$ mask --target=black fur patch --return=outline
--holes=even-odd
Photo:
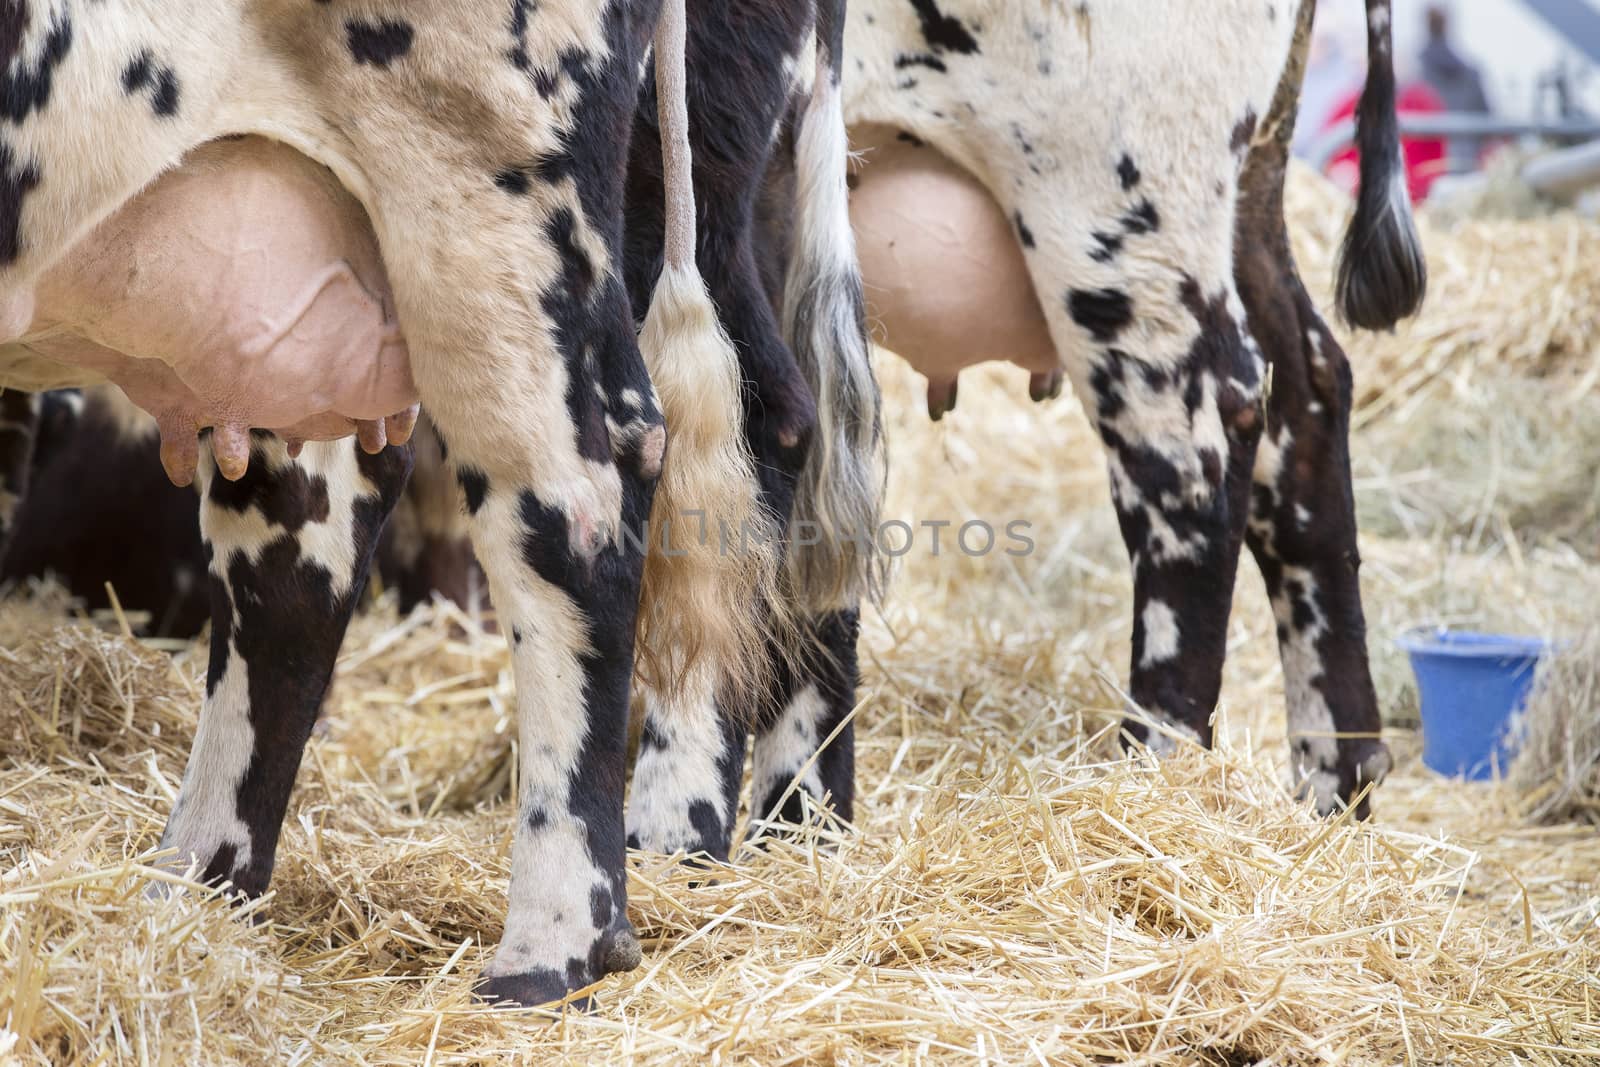
[[[1141,172],[1129,155],[1124,154],[1118,163],[1117,172],[1123,190],[1130,190],[1139,184],[1141,177]]]
[[[150,93],[152,110],[159,117],[170,117],[176,114],[178,108],[179,86],[175,71],[157,63],[149,49],[143,51],[123,70],[122,81],[124,92],[130,96],[146,90]]]
[[[479,469],[464,465],[457,470],[457,479],[463,493],[469,514],[476,515],[485,501],[489,487],[487,476]]]
[[[1132,307],[1130,299],[1126,293],[1113,289],[1085,290],[1074,289],[1068,294],[1067,303],[1069,312],[1076,323],[1088,331],[1095,340],[1104,343],[1112,342],[1132,322]]]
[[[527,194],[531,186],[528,174],[523,169],[516,167],[508,167],[501,170],[494,175],[494,184],[499,188],[513,195],[521,196]]]
[[[910,0],[919,20],[922,35],[935,53],[946,51],[966,55],[977,54],[980,50],[977,40],[961,21],[940,11],[935,0]]]
[[[1124,240],[1123,236],[1119,234],[1097,231],[1092,235],[1096,245],[1090,252],[1090,257],[1097,262],[1104,263],[1110,262],[1122,248]]]
[[[13,263],[21,254],[21,212],[24,198],[39,185],[41,177],[37,166],[30,161],[19,164],[7,142],[0,138],[0,265]]]
[[[0,0],[0,70],[8,67],[11,61],[21,50],[22,37],[29,24],[31,16],[31,6],[28,0]]]
[[[1025,249],[1034,249],[1036,245],[1035,237],[1024,221],[1020,211],[1014,213],[1014,221],[1020,242]]]
[[[1235,125],[1230,135],[1230,150],[1236,155],[1241,154],[1248,148],[1257,128],[1257,117],[1253,109],[1246,109],[1244,114]]]
[[[895,58],[895,68],[902,70],[911,67],[924,67],[942,73],[946,72],[947,68],[944,62],[936,56],[928,53],[919,53],[915,54],[901,54]]]
[[[358,65],[371,65],[381,69],[387,68],[390,63],[408,54],[413,44],[414,30],[409,22],[385,18],[376,22],[354,19],[347,20],[345,26],[349,51]]]
[[[1149,199],[1142,199],[1138,205],[1123,216],[1121,221],[1125,232],[1130,235],[1142,235],[1156,232],[1160,227],[1160,219],[1158,211]]]
[[[31,66],[20,59],[13,61],[12,67],[0,79],[0,113],[18,125],[33,111],[42,110],[49,101],[55,68],[63,61],[73,44],[73,25],[68,14],[63,10],[55,15],[36,65]]]

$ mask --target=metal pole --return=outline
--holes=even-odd
[[[1600,137],[1600,120],[1527,121],[1502,119],[1484,115],[1443,113],[1427,115],[1401,115],[1397,118],[1402,135],[1422,137],[1495,137],[1533,135],[1580,140]],[[1354,141],[1355,123],[1352,118],[1342,120],[1312,143],[1306,154],[1308,160],[1319,172],[1324,172],[1331,160]]]

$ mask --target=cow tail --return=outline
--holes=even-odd
[[[696,263],[696,223],[687,112],[685,59],[686,33],[685,0],[663,0],[654,46],[665,199],[664,263],[640,334],[640,347],[665,417],[668,441],[660,478],[655,488],[638,621],[637,659],[642,678],[660,692],[703,691],[709,678],[737,690],[758,685],[767,660],[760,606],[776,595],[779,572],[777,538],[765,533],[754,464],[743,433],[740,372],[736,352],[720,325]]]
[[[1342,317],[1351,324],[1366,329],[1386,329],[1417,311],[1425,296],[1427,280],[1426,264],[1412,214],[1396,114],[1396,92],[1391,39],[1391,0],[1366,0],[1368,40],[1368,72],[1356,116],[1356,143],[1360,157],[1360,185],[1355,213],[1344,237],[1337,266],[1336,295]]]
[[[880,400],[870,363],[862,284],[850,222],[847,183],[848,147],[841,95],[845,0],[816,0],[816,77],[799,119],[795,145],[796,223],[784,295],[783,330],[816,401],[817,423],[797,482],[786,567],[790,591],[797,608],[815,614],[852,607],[882,590],[883,563],[875,548],[883,483]]]

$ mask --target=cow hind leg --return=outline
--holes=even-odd
[[[1116,338],[1134,315],[1116,289],[1073,292],[1068,301],[1074,316],[1102,341],[1091,356],[1086,395],[1108,455],[1113,499],[1133,570],[1134,594],[1130,695],[1142,713],[1129,719],[1127,733],[1159,752],[1169,752],[1179,738],[1211,744],[1211,716],[1219,693],[1228,619],[1249,497],[1250,475],[1260,431],[1261,360],[1243,325],[1243,312],[1230,284],[1208,295],[1188,278],[1179,286],[1183,307],[1149,308],[1144,313],[1175,322],[1186,312],[1195,329],[1185,351],[1160,358],[1141,357]]]
[[[295,460],[276,437],[255,435],[249,467],[237,482],[220,478],[207,448],[199,472],[201,527],[211,587],[212,632],[205,701],[178,797],[160,842],[175,852],[169,863],[182,869],[196,864],[203,880],[255,896],[268,888],[280,829],[302,753],[318,714],[349,619],[364,588],[374,546],[411,470],[408,448],[390,447],[374,456],[360,451],[352,440],[308,444]]]
[[[1273,370],[1266,430],[1255,468],[1247,541],[1266,584],[1276,620],[1285,683],[1292,772],[1297,786],[1325,815],[1355,801],[1359,818],[1369,814],[1365,788],[1382,780],[1390,766],[1368,660],[1359,584],[1359,555],[1348,449],[1353,379],[1347,358],[1313,306],[1294,271],[1281,214],[1281,187],[1269,187],[1250,197],[1250,211],[1241,217],[1242,248],[1254,250],[1240,259],[1239,280],[1254,331]]]
[[[853,715],[859,678],[857,651],[860,615],[854,610],[831,613],[813,622],[798,661],[780,664],[770,702],[759,718],[754,745],[752,797],[752,837],[791,831],[806,821],[808,808],[847,823],[853,819],[855,776]]]
[[[751,5],[715,0],[697,5],[688,28],[690,134],[699,225],[705,236],[695,255],[723,327],[737,350],[744,387],[743,419],[746,442],[756,461],[763,510],[775,528],[788,520],[804,446],[815,422],[815,405],[790,349],[785,345],[773,302],[763,288],[755,238],[765,220],[756,214],[775,144],[782,156],[790,150],[779,138],[792,90],[790,65],[772,61],[777,55],[798,56],[809,25],[808,4]],[[713,672],[705,672],[688,691],[669,697],[646,687],[645,715],[628,814],[629,845],[667,853],[680,851],[725,861],[734,831],[749,725],[748,702],[755,694],[717,683]],[[648,92],[640,103],[630,166],[630,239],[636,247],[660,242],[661,162],[658,140],[646,132],[657,107]],[[660,265],[654,257],[640,256],[628,263],[635,309],[643,309]],[[727,530],[727,551],[742,551],[747,531]],[[723,537],[722,516],[706,515],[709,536]]]

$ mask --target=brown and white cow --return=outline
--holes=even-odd
[[[982,359],[1009,358],[1032,373],[1035,398],[1051,395],[1065,370],[1107,448],[1113,497],[1135,576],[1130,695],[1160,726],[1130,720],[1129,732],[1161,749],[1172,732],[1210,744],[1239,548],[1247,541],[1264,575],[1278,621],[1295,777],[1326,812],[1354,799],[1389,768],[1366,652],[1347,441],[1351,394],[1350,366],[1298,280],[1282,216],[1283,186],[1315,0],[1082,0],[856,0],[847,27],[846,117],[863,158],[852,205],[870,309],[888,345],[929,377],[929,411],[936,418],[955,405],[959,368]],[[1336,280],[1342,311],[1354,325],[1382,329],[1416,309],[1426,278],[1399,159],[1387,0],[1367,0],[1370,69],[1358,116],[1363,182]]]
[[[770,549],[724,552],[716,540],[672,538],[677,553],[645,552],[647,516],[691,526],[696,511],[735,530],[783,521],[788,500],[819,521],[873,514],[876,421],[847,216],[840,95],[842,2],[698,4],[686,117],[682,0],[620,0],[337,3],[5,0],[0,16],[0,379],[34,388],[108,377],[158,417],[167,467],[182,481],[197,460],[214,629],[206,698],[190,763],[162,842],[211,880],[253,894],[265,889],[294,774],[375,541],[411,467],[409,449],[380,446],[409,432],[407,418],[383,422],[417,394],[426,403],[466,499],[472,538],[515,658],[521,748],[509,918],[481,990],[486,997],[540,1004],[639,961],[639,945],[625,914],[623,763],[636,624],[650,671],[647,730],[674,759],[637,781],[627,831],[646,844],[724,835],[733,811],[687,760],[722,741],[724,704],[762,700],[772,618],[848,607],[863,587],[869,562],[858,549],[794,552],[781,598]],[[811,87],[797,124],[797,234],[785,308],[792,350],[764,300],[747,229],[796,81]],[[660,144],[629,137],[651,63],[660,87]],[[739,435],[739,359],[768,407]],[[696,266],[697,258],[738,352],[721,339]],[[696,243],[690,140],[704,215]],[[363,449],[332,438],[360,428]]]

